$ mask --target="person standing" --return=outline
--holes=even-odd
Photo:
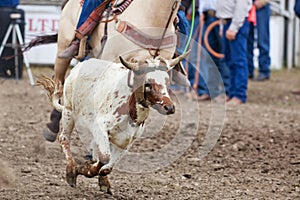
[[[188,70],[189,80],[196,90],[197,94],[197,101],[204,101],[212,99],[218,96],[222,93],[225,93],[224,90],[228,91],[229,85],[229,72],[228,68],[225,63],[224,59],[220,59],[207,52],[205,45],[199,47],[199,44],[203,44],[204,34],[210,24],[218,20],[216,16],[216,0],[198,0],[195,2],[197,11],[195,16],[194,25],[195,27],[193,31],[193,40],[190,46],[192,50],[188,60]],[[211,31],[208,37],[208,39],[210,46],[218,51],[222,51],[222,44],[223,42],[219,34],[219,27],[215,26]],[[221,82],[221,78],[217,75],[220,73],[224,83],[225,88],[220,89]],[[192,8],[190,5],[187,15],[191,17]],[[192,23],[192,18],[188,16],[190,23]],[[196,74],[199,76],[197,80]],[[197,71],[198,68],[201,71]],[[196,84],[195,81],[198,81]]]
[[[247,39],[249,32],[249,23],[247,19],[248,13],[250,9],[252,4],[252,0],[217,0],[217,4],[216,15],[222,22],[221,26],[223,26],[222,35],[224,42],[224,47],[225,61],[230,70],[230,80],[229,99],[228,105],[238,105],[244,103],[246,103],[247,99],[248,70],[247,53]]]
[[[202,42],[204,50],[206,50],[208,54],[203,54],[201,61],[201,69],[206,68],[208,77],[205,77],[207,80],[204,94],[198,98],[200,101],[210,98],[214,99],[220,95],[220,97],[224,97],[225,93],[227,96],[229,89],[230,81],[229,70],[225,62],[225,58],[218,58],[209,52],[208,53],[207,48],[204,42],[204,36],[208,27],[213,23],[219,19],[216,16],[216,6],[217,0],[200,0],[199,8],[199,12],[203,21],[203,27]],[[208,36],[208,42],[211,48],[219,52],[223,53],[224,47],[222,39],[219,34],[220,30],[219,26],[215,26],[210,32]],[[203,59],[206,55],[213,59],[212,60],[208,59]],[[220,85],[225,86],[220,89]],[[219,73],[222,76],[219,79]]]
[[[258,59],[259,65],[259,73],[258,77],[254,78],[254,68],[253,58],[255,27],[253,24],[250,24],[249,36],[248,37],[248,62],[249,78],[258,81],[264,81],[270,79],[270,61],[271,63],[270,54],[270,17],[271,13],[270,6],[267,0],[253,0],[253,4],[256,8],[256,20],[257,26],[256,24],[257,36],[257,46],[259,50],[259,55]]]

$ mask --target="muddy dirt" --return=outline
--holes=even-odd
[[[250,82],[248,91],[249,99],[248,103],[233,109],[227,109],[224,128],[221,135],[213,149],[205,158],[199,160],[199,148],[202,144],[206,132],[208,128],[211,114],[210,102],[199,103],[199,129],[192,143],[182,156],[168,166],[154,172],[139,174],[122,172],[115,170],[110,175],[113,195],[105,194],[99,191],[96,178],[78,177],[76,188],[72,188],[65,182],[65,158],[57,142],[51,143],[45,141],[42,135],[45,124],[48,120],[51,106],[42,88],[30,86],[25,71],[23,80],[16,82],[16,80],[0,79],[0,199],[89,199],[254,199],[300,199],[300,97],[294,96],[289,92],[300,86],[300,70],[274,72],[270,81],[262,83]],[[162,130],[165,134],[155,134],[135,144],[132,149],[137,152],[153,151],[165,144],[174,137],[178,124],[172,120]],[[72,145],[76,157],[80,159],[87,153],[75,134]],[[36,76],[40,74],[51,75],[53,71],[49,68],[40,68],[36,67],[32,69]],[[192,105],[187,98],[184,106]],[[191,117],[181,119],[189,122]]]

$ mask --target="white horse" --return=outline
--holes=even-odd
[[[101,40],[104,35],[104,31],[105,23],[100,23],[95,29],[89,41],[89,44],[92,48],[92,52],[90,56],[119,63],[118,56],[122,56],[126,59],[136,58],[138,60],[144,60],[151,57],[154,52],[128,39],[125,34],[120,33],[116,28],[121,29],[125,21],[137,28],[137,32],[141,33],[145,38],[141,40],[152,39],[160,39],[162,36],[164,31],[166,31],[165,35],[174,38],[173,43],[164,48],[160,48],[160,56],[170,60],[175,52],[176,45],[175,28],[173,24],[180,4],[181,0],[163,0],[163,4],[161,0],[134,0],[126,10],[121,14],[115,17],[118,19],[107,23],[107,41],[104,47],[101,44]],[[74,33],[81,10],[81,6],[78,0],[69,0],[66,4],[62,11],[59,25],[58,40],[58,55],[68,47],[74,37]],[[55,77],[62,82],[64,82],[65,76],[70,63],[71,59],[62,59],[57,56],[54,67]],[[101,49],[103,52],[101,56],[100,55]]]

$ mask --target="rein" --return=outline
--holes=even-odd
[[[166,34],[167,28],[168,28],[171,21],[171,19],[174,13],[176,8],[177,8],[178,2],[178,0],[176,0],[173,5],[172,8],[171,12],[168,19],[167,23],[164,29],[164,31],[160,40],[160,42],[153,56],[154,58],[158,56],[159,56],[160,48],[162,44],[162,42]]]

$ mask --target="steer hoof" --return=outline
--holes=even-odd
[[[112,195],[112,192],[110,187],[104,186],[100,186],[100,191],[101,191],[108,194]]]
[[[50,142],[54,142],[55,141],[57,137],[57,133],[53,133],[53,132],[48,129],[50,128],[46,128],[45,130],[44,128],[43,134],[44,138],[48,141]]]
[[[112,171],[112,167],[107,166],[103,166],[100,170],[99,175],[102,176],[106,176],[108,174]]]
[[[76,183],[77,175],[78,175],[76,171],[76,166],[75,161],[71,161],[71,164],[68,165],[67,163],[66,174],[66,180],[68,184],[72,187],[76,187]]]
[[[67,173],[66,178],[67,183],[72,187],[76,187],[76,183],[77,175],[76,175],[72,173]]]
[[[104,192],[108,194],[112,195],[111,186],[107,176],[99,176],[98,182],[100,189],[100,191]]]

